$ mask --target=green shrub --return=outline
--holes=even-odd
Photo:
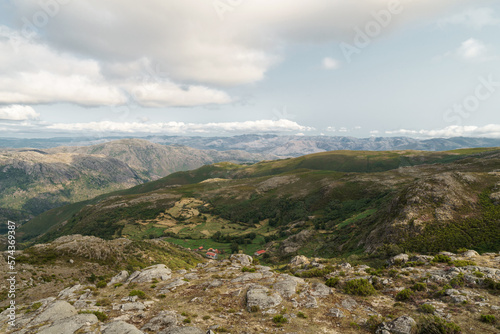
[[[452,262],[451,258],[448,256],[440,254],[436,255],[435,255],[431,262],[438,263],[446,263],[451,264]]]
[[[131,292],[130,290],[129,296],[136,296],[141,299],[146,299],[146,295],[143,291],[139,290],[132,290]]]
[[[417,327],[417,334],[457,334],[461,333],[461,328],[456,324],[452,322],[449,322],[439,317],[435,316],[431,316],[429,317],[425,317],[421,319]]]
[[[500,282],[496,282],[496,281],[490,278],[485,278],[483,283],[486,288],[492,290],[500,290]]]
[[[250,268],[245,266],[242,268],[242,272],[254,272],[257,270],[254,268]]]
[[[327,279],[325,283],[328,287],[336,287],[338,284],[340,280],[339,277],[334,277]]]
[[[426,283],[418,282],[420,283],[416,283],[410,288],[414,291],[425,291],[427,289],[427,285]]]
[[[115,283],[113,286],[116,288],[124,285],[122,284],[124,283]]]
[[[471,265],[472,266],[476,265],[476,263],[472,261],[468,260],[456,260],[451,263],[456,267],[463,267]]]
[[[376,291],[372,284],[366,279],[355,279],[350,281],[346,282],[344,289],[344,292],[351,295],[366,296],[372,295],[376,293]]]
[[[328,266],[322,269],[316,268],[306,271],[297,274],[295,275],[303,278],[322,277],[334,271],[334,268],[330,266]]]
[[[204,320],[208,320],[212,318],[210,317],[212,316],[206,315],[205,316],[204,315],[202,319]]]
[[[414,293],[412,290],[408,289],[404,289],[397,293],[395,299],[398,301],[406,301],[410,299],[411,299],[414,294]]]
[[[300,318],[306,319],[307,317],[303,312],[299,311],[297,314],[297,317]]]
[[[96,286],[98,288],[103,288],[107,286],[107,282],[103,280],[102,280],[98,282],[97,281]]]
[[[475,276],[479,278],[480,278],[484,277],[484,273],[480,272],[481,271],[476,271],[472,274]]]
[[[435,307],[429,304],[422,304],[419,308],[419,309],[422,313],[426,313],[431,314],[435,312]]]
[[[459,273],[457,276],[450,280],[450,285],[453,287],[461,287],[465,286],[465,278],[463,273]]]
[[[185,318],[183,321],[183,323],[191,323],[191,319],[189,318]]]
[[[480,321],[486,323],[490,324],[494,324],[496,323],[496,319],[494,315],[481,315],[480,317]]]
[[[277,315],[273,317],[273,322],[277,324],[283,324],[288,322],[287,318],[280,314],[281,315]]]

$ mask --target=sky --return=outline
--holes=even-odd
[[[143,2],[128,0],[6,0],[0,3],[0,137],[103,136],[179,135],[228,136],[251,133],[368,137],[373,136],[405,136],[423,138],[464,136],[500,138],[500,2],[492,0],[281,0],[150,0]]]

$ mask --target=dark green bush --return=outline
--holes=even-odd
[[[419,309],[422,313],[426,313],[431,314],[435,312],[435,307],[429,304],[422,304],[419,308]]]
[[[413,297],[414,293],[412,290],[408,289],[403,289],[403,290],[397,293],[395,299],[398,301],[405,301],[409,300]]]
[[[410,288],[414,291],[425,291],[427,289],[427,285],[426,283],[418,282],[420,283],[416,283]]]
[[[425,317],[421,319],[417,327],[417,334],[458,334],[462,333],[461,328],[456,324],[452,322],[449,322],[439,317],[435,316],[431,316],[429,317]]]
[[[494,324],[496,323],[496,319],[494,315],[481,315],[480,318],[481,322],[487,323],[490,324]]]
[[[129,296],[138,296],[138,298],[143,299],[147,298],[146,297],[146,295],[143,291],[139,290],[132,290],[131,292],[130,290]]]
[[[338,284],[340,280],[338,277],[334,277],[327,279],[325,283],[328,287],[336,287]]]
[[[288,322],[287,318],[280,314],[281,315],[277,315],[273,317],[273,322],[277,324],[283,324]]]
[[[366,296],[372,295],[376,293],[376,291],[372,284],[366,279],[353,279],[355,280],[347,281],[344,288],[344,292],[351,295]]]

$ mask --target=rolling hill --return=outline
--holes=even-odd
[[[77,233],[111,239],[124,236],[133,239],[164,237],[169,241],[188,247],[209,242],[218,247],[227,248],[234,243],[249,251],[265,247],[271,256],[288,257],[296,254],[330,256],[367,251],[374,252],[392,248],[420,251],[456,250],[461,247],[474,248],[481,251],[499,250],[500,149],[493,148],[435,152],[407,151],[373,152],[335,151],[276,161],[265,161],[251,165],[219,163],[184,172],[178,172],[161,179],[46,212],[22,226],[19,231],[25,241],[50,241],[62,235]]]

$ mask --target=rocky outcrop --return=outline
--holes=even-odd
[[[416,323],[414,319],[408,316],[402,316],[388,323],[384,323],[377,329],[376,334],[412,334],[415,327]]]
[[[159,265],[154,265],[147,268],[141,271],[137,271],[131,274],[126,281],[128,283],[139,283],[150,282],[154,279],[163,280],[167,280],[171,278],[171,270],[163,264],[157,264]]]
[[[278,306],[282,302],[282,298],[280,297],[278,293],[274,292],[274,293],[269,289],[263,286],[258,285],[254,285],[249,288],[246,295],[247,301],[247,309],[252,311],[252,307],[258,307],[258,309],[264,310]]]

